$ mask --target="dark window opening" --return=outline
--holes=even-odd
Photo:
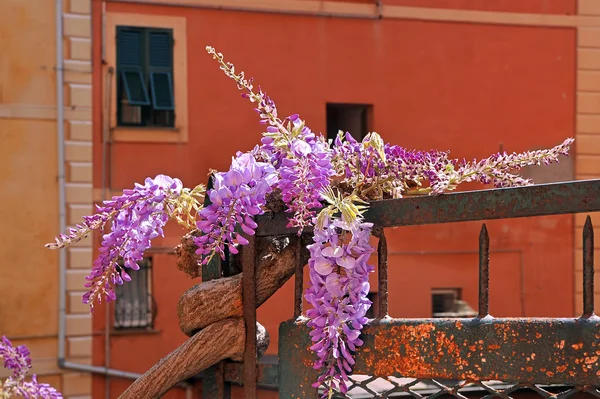
[[[326,105],[327,131],[327,140],[333,140],[338,136],[338,131],[349,132],[356,140],[361,141],[368,133],[371,126],[372,112],[372,105],[360,104],[351,104],[329,103]]]
[[[145,258],[137,263],[141,268],[138,270],[125,269],[131,280],[115,287],[116,299],[114,309],[114,327],[118,329],[137,328],[152,328],[156,309],[152,295],[152,262],[151,258]],[[121,259],[118,266],[123,267],[123,263]]]
[[[447,288],[443,289],[433,289],[431,294],[432,302],[432,317],[445,317],[444,313],[445,314],[451,313],[455,310],[455,305],[461,298],[461,288]]]
[[[163,29],[128,27],[119,26],[116,39],[117,45],[117,122],[121,126],[156,127],[175,127],[174,81],[173,76],[173,42],[172,29]]]
[[[367,296],[367,300],[368,298],[372,303],[369,309],[367,310],[366,317],[370,319],[374,319],[374,318],[378,317],[379,297],[377,292],[369,292]]]

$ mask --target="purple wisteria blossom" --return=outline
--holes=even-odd
[[[560,144],[550,149],[507,154],[506,152],[498,153],[480,161],[474,160],[470,162],[463,161],[457,164],[456,173],[448,173],[446,179],[440,179],[433,191],[441,192],[450,187],[452,188],[461,183],[475,181],[485,184],[492,184],[496,187],[511,187],[529,185],[534,183],[530,180],[510,172],[519,170],[523,167],[537,165],[547,165],[558,162],[561,155],[568,155],[570,147],[574,140],[573,138],[568,138]]]
[[[4,367],[13,371],[13,377],[17,379],[23,379],[31,367],[30,352],[26,346],[22,345],[15,347],[13,347],[11,342],[4,335],[0,344],[0,358],[2,358],[4,362]]]
[[[204,234],[193,239],[198,247],[197,254],[202,256],[202,264],[206,264],[216,253],[224,258],[224,252],[226,245],[231,253],[238,253],[235,244],[247,245],[248,241],[240,232],[235,230],[238,225],[245,234],[252,235],[257,226],[252,217],[264,213],[263,207],[266,202],[266,196],[277,182],[277,175],[274,168],[271,164],[257,161],[251,153],[238,153],[234,159],[228,172],[213,174],[213,188],[206,193],[212,203],[199,212],[197,226]]]
[[[0,398],[9,398],[13,396],[21,396],[27,399],[62,399],[62,395],[55,389],[48,384],[38,382],[36,375],[33,375],[31,381],[25,381],[25,377],[31,368],[31,364],[30,353],[26,346],[22,345],[15,347],[12,344],[7,338],[3,336],[0,342],[0,357],[4,362],[4,367],[14,372],[4,381],[0,381]]]
[[[89,281],[85,286],[90,289],[83,297],[83,302],[93,306],[95,301],[101,302],[103,295],[107,301],[115,300],[114,284],[121,285],[125,281],[132,280],[125,269],[138,270],[139,266],[137,262],[143,260],[144,251],[151,247],[151,239],[164,235],[163,228],[170,218],[173,208],[168,200],[178,198],[183,187],[181,181],[164,175],[160,175],[153,179],[147,178],[144,185],[136,183],[134,189],[124,191],[122,196],[116,197],[111,201],[106,201],[103,207],[98,208],[99,214],[94,216],[116,213],[112,220],[111,231],[103,236],[101,245],[99,249],[100,254],[94,262],[91,273],[85,279]],[[117,263],[121,257],[123,261],[123,267]]]
[[[477,181],[483,184],[493,184],[497,188],[528,185],[533,183],[512,172],[526,166],[557,163],[560,155],[567,155],[571,144],[574,140],[570,138],[550,149],[520,153],[498,153],[479,161],[467,162],[449,158],[449,152],[408,150],[402,147],[386,143],[375,133],[370,133],[362,142],[358,142],[348,133],[338,135],[334,142],[332,162],[338,176],[342,177],[341,186],[357,191],[360,197],[366,200],[373,200],[385,198],[399,198],[404,195],[439,194],[453,190],[461,183]]]
[[[315,210],[322,207],[320,200],[321,192],[330,185],[330,179],[334,172],[331,162],[331,150],[321,135],[315,136],[297,115],[292,115],[289,119],[292,125],[291,134],[292,138],[288,146],[283,147],[281,165],[279,169],[280,179],[278,187],[281,191],[283,201],[288,205],[288,211],[294,215],[288,223],[288,227],[298,227],[300,232],[307,226],[312,224],[315,214]],[[271,149],[272,143],[266,143],[263,138],[263,146]]]
[[[327,217],[314,229],[314,243],[308,246],[311,256],[309,260],[310,285],[305,294],[305,298],[313,306],[306,313],[310,320],[307,325],[313,328],[310,334],[313,344],[311,348],[318,356],[313,368],[322,371],[313,386],[318,387],[323,385],[327,388],[322,397],[327,397],[334,388],[344,393],[348,390],[347,382],[354,363],[353,352],[364,343],[360,338],[360,332],[368,320],[365,316],[372,302],[367,297],[369,290],[368,276],[375,268],[367,263],[374,249],[369,242],[371,234],[372,224],[356,221],[350,225],[340,219]]]
[[[437,174],[444,174],[447,169],[452,166],[452,161],[448,157],[449,153],[434,150],[428,151],[409,150],[402,147],[384,142],[378,134],[370,133],[360,142],[354,139],[350,133],[346,132],[337,136],[333,143],[333,151],[334,155],[332,161],[337,174],[342,180],[340,185],[351,190],[356,189],[363,199],[401,198],[402,194],[419,188],[424,180],[435,181]]]
[[[259,151],[279,172],[280,179],[278,187],[281,191],[283,200],[288,207],[287,211],[294,214],[289,220],[288,227],[298,227],[300,232],[307,226],[311,224],[315,214],[315,210],[321,207],[319,200],[321,191],[331,185],[330,179],[335,174],[331,162],[331,151],[322,135],[316,136],[295,113],[282,121],[278,116],[277,107],[270,97],[259,88],[258,93],[254,91],[253,80],[245,78],[244,71],[236,74],[234,65],[224,61],[222,54],[218,53],[210,46],[207,50],[219,64],[222,71],[237,83],[238,88],[246,91],[241,95],[257,105],[255,109],[258,113],[260,118],[260,123],[267,125],[266,130],[263,134],[262,145]]]
[[[97,229],[101,229],[110,223],[110,232],[103,235],[98,258],[94,261],[92,270],[86,278],[87,282],[84,286],[89,289],[83,296],[83,302],[89,304],[92,309],[95,302],[101,302],[104,296],[108,302],[115,299],[114,287],[132,279],[125,269],[138,270],[139,266],[137,262],[142,260],[144,251],[150,248],[152,239],[163,235],[163,228],[170,218],[174,218],[184,225],[188,222],[184,218],[193,218],[191,212],[199,209],[196,198],[202,190],[200,186],[192,190],[184,189],[180,180],[163,175],[159,175],[152,179],[148,177],[143,185],[136,183],[134,189],[124,190],[123,195],[114,197],[108,201],[104,201],[103,206],[97,206],[97,213],[92,216],[85,216],[83,222],[70,231],[69,235],[60,234],[55,243],[45,245],[50,248],[61,248],[73,244]],[[121,258],[124,266],[118,264]]]

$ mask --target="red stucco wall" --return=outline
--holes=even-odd
[[[443,9],[470,10],[523,13],[574,15],[576,12],[576,0],[525,0],[521,1],[503,0],[385,0],[383,4],[388,5],[434,8]]]
[[[115,143],[113,154],[113,187],[120,189],[159,173],[180,177],[188,187],[206,181],[208,168],[226,169],[234,152],[249,149],[259,141],[261,128],[252,109],[203,49],[207,44],[215,47],[262,86],[278,104],[281,115],[299,112],[314,131],[325,131],[325,102],[357,102],[374,104],[374,129],[388,141],[416,149],[450,149],[455,157],[481,157],[497,151],[501,142],[507,151],[520,151],[554,145],[574,135],[575,31],[568,29],[393,20],[377,21],[296,16],[108,3],[107,12],[129,12],[187,16],[188,38],[189,143],[185,144]],[[491,312],[496,316],[569,316],[574,314],[572,216],[489,222],[491,242]],[[477,289],[477,240],[480,224],[469,223],[390,230],[390,310],[392,316],[430,316],[430,289],[462,285],[464,298],[475,308]],[[175,307],[180,293],[194,283],[175,269],[173,256],[161,255],[154,258],[154,290],[159,309],[156,327],[161,334],[111,337],[111,366],[142,373],[186,338],[178,331]],[[94,20],[94,87],[95,187],[100,188],[102,78],[100,57],[100,3],[96,1]],[[270,330],[272,341],[269,354],[277,350],[277,324],[292,315],[292,286],[290,282],[259,310],[258,320]],[[511,10],[521,12],[574,13],[574,1],[539,1]],[[102,365],[104,349],[100,335],[94,342],[94,362]],[[476,8],[482,2],[462,2],[448,2],[447,7]],[[98,307],[94,330],[102,331],[104,306]],[[112,391],[116,394],[129,383],[114,381]],[[178,227],[171,229],[173,240],[163,243],[166,247],[177,241]],[[104,385],[98,378],[94,387],[101,391]],[[507,8],[509,2],[496,2],[499,8]],[[409,1],[395,1],[399,4],[412,5]]]

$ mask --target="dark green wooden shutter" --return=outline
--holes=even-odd
[[[174,101],[173,66],[173,47],[172,32],[168,30],[150,30],[148,36],[148,43],[150,83],[152,101],[153,109],[158,110],[173,111],[175,107]]]
[[[117,32],[117,75],[121,80],[122,89],[124,90],[129,104],[138,106],[150,104],[146,82],[144,78],[143,60],[144,56],[142,29],[118,27]]]

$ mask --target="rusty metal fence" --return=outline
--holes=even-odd
[[[548,398],[565,398],[575,395],[591,395],[600,398],[600,318],[594,316],[594,237],[591,218],[587,217],[583,233],[583,314],[576,318],[494,318],[488,313],[489,269],[489,236],[484,223],[479,238],[479,293],[478,316],[466,319],[395,319],[388,317],[388,283],[387,246],[384,228],[390,227],[581,213],[600,211],[600,179],[513,188],[454,193],[435,197],[420,197],[372,202],[365,219],[374,223],[378,244],[378,318],[372,320],[362,333],[365,344],[357,350],[351,385],[348,394],[335,393],[336,398],[384,398],[408,395],[416,398],[450,396],[463,399],[475,393],[487,399],[493,397],[509,398],[519,389]],[[244,363],[222,363],[206,371],[202,377],[204,398],[229,398],[231,384],[243,385],[246,399],[256,398],[257,385],[277,389],[281,398],[317,398],[317,389],[310,386],[318,377],[312,366],[313,358],[306,318],[302,317],[303,265],[298,254],[295,277],[294,318],[281,324],[279,331],[278,361],[271,364],[256,361],[255,240],[271,237],[293,236],[296,232],[286,228],[286,215],[282,213],[268,213],[259,217],[256,235],[242,255],[244,317],[247,330]],[[204,281],[228,275],[232,272],[227,262],[215,259],[202,270]]]

